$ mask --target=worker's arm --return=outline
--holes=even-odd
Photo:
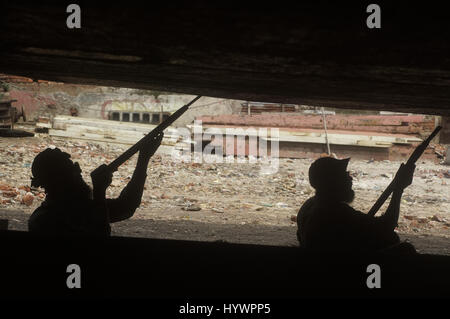
[[[407,165],[401,164],[401,165],[394,179],[394,188],[391,200],[389,205],[384,215],[375,219],[379,221],[387,231],[393,231],[397,226],[399,217],[401,198],[404,189],[412,183],[415,165]]]
[[[140,205],[147,175],[147,169],[149,161],[160,145],[164,134],[162,132],[155,137],[153,141],[139,151],[139,155],[136,166],[130,181],[122,191],[119,197],[116,199],[107,200],[107,203],[109,211],[110,222],[118,222],[132,217],[135,211]]]
[[[109,224],[110,220],[107,204],[106,206],[106,190],[112,182],[112,172],[103,164],[91,173],[91,177],[93,185],[93,190],[94,214],[93,219],[98,227],[103,227],[105,232],[108,234],[110,233],[110,228]]]

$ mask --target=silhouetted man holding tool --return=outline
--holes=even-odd
[[[367,214],[358,211],[347,205],[354,200],[354,192],[352,188],[352,178],[347,170],[349,158],[340,160],[329,157],[319,158],[311,166],[309,170],[309,181],[316,191],[315,196],[307,200],[299,210],[297,218],[298,229],[297,236],[301,246],[311,251],[344,252],[368,252],[373,251],[408,252],[415,252],[414,247],[407,243],[400,243],[400,239],[394,230],[397,226],[399,216],[401,197],[404,189],[412,183],[415,168],[414,164],[440,129],[438,126],[426,141],[417,147],[406,164],[401,164],[394,179]],[[392,197],[385,214],[380,217],[375,217],[376,213],[392,192]]]
[[[400,243],[399,237],[394,231],[399,217],[400,201],[404,188],[411,184],[415,166],[406,166],[402,164],[394,179],[395,183],[393,195],[389,206],[385,214],[380,217],[373,217],[356,210],[348,205],[354,198],[354,192],[352,188],[352,178],[347,170],[349,159],[340,160],[329,157],[325,157],[317,160],[312,164],[309,170],[309,181],[316,191],[315,196],[307,200],[301,208],[297,218],[298,228],[297,235],[302,247],[317,251],[372,251],[381,250]]]
[[[149,161],[160,145],[163,137],[163,131],[177,119],[196,101],[202,96],[198,96],[190,102],[179,109],[108,165],[102,165],[91,173],[93,187],[92,191],[82,178],[80,166],[70,160],[70,155],[57,149],[47,149],[36,156],[32,165],[32,187],[40,186],[45,189],[47,196],[43,204],[33,212],[29,220],[29,231],[43,234],[60,235],[66,234],[73,235],[92,235],[109,236],[111,231],[110,224],[130,218],[140,204],[146,177],[146,172]],[[130,181],[117,199],[105,199],[106,190],[111,183],[113,172],[138,151],[139,155],[136,168]]]
[[[63,152],[59,149],[46,149],[35,157],[32,166],[32,186],[39,186],[44,188],[46,193],[46,199],[31,215],[29,221],[29,232],[53,235],[92,235],[109,236],[111,231],[110,224],[130,218],[139,206],[142,198],[148,164],[150,159],[160,145],[163,136],[162,132],[152,138],[154,139],[140,148],[136,168],[130,181],[122,191],[119,197],[115,199],[106,199],[106,190],[112,182],[113,171],[103,164],[91,173],[93,190],[86,184],[81,175],[81,170],[78,163],[73,163],[70,159],[70,154]]]

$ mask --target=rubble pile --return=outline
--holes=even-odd
[[[281,159],[277,174],[269,174],[264,168],[265,163],[183,163],[174,161],[170,153],[161,149],[152,158],[147,173],[147,179],[143,199],[133,219],[174,220],[186,220],[220,224],[253,224],[296,227],[296,214],[303,202],[314,194],[314,189],[308,183],[308,168],[311,163],[311,159]],[[0,140],[0,210],[16,209],[29,214],[46,199],[43,189],[30,188],[31,165],[35,155],[49,147],[57,147],[71,154],[71,158],[80,164],[85,181],[91,185],[90,172],[100,165],[109,163],[126,150],[127,146],[118,144],[106,144],[55,138],[44,136],[29,138],[5,139]],[[450,174],[449,167],[429,162],[418,162],[413,184],[405,190],[402,200],[401,214],[398,231],[404,233],[431,233],[435,235],[450,237],[450,194],[449,190]],[[367,211],[390,182],[401,162],[352,160],[348,166],[353,178],[353,187],[356,193],[355,202],[351,205],[360,211]],[[117,197],[130,179],[135,167],[137,156],[134,156],[114,173],[113,181],[107,192],[108,197]],[[388,200],[379,212],[383,212],[387,208]]]

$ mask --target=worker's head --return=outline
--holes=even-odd
[[[67,189],[75,190],[81,194],[86,195],[90,190],[89,186],[85,183],[81,175],[81,170],[79,164],[73,162],[70,158],[70,154],[63,152],[58,148],[47,148],[36,156],[31,167],[33,176],[31,183],[31,187],[43,187],[47,193],[59,193],[69,190]]]
[[[347,166],[349,162],[350,158],[340,160],[330,157],[323,157],[318,159],[310,166],[309,173],[309,179],[311,186],[315,188],[317,195],[325,197],[331,197],[348,203],[352,201],[354,197],[354,192],[352,189],[352,178],[347,170]]]

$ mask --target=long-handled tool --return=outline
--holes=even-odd
[[[322,108],[321,106],[322,117],[324,126],[325,138],[326,143],[327,147],[327,152],[329,156],[331,155],[330,146],[328,138],[327,127],[326,123],[326,119],[323,106]]]
[[[152,140],[158,133],[163,131],[182,115],[189,107],[191,105],[198,100],[202,96],[198,96],[190,102],[179,109],[171,115],[164,121],[161,123],[149,133],[146,135],[117,158],[114,161],[107,165],[107,168],[112,171],[116,171],[119,166],[121,165],[138,151],[143,145],[152,141]]]
[[[409,158],[405,165],[413,165],[421,156],[428,146],[430,142],[437,134],[441,130],[442,126],[437,126],[430,136],[425,140],[418,146],[416,148]],[[393,191],[394,187],[394,179],[388,186],[372,207],[368,213],[368,215],[373,216],[377,213],[379,209],[389,197]]]

